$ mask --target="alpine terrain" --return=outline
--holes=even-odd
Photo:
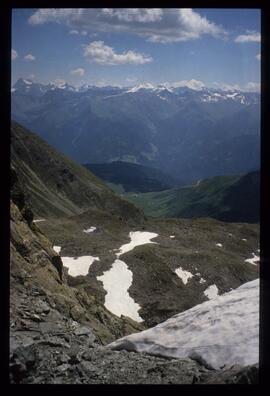
[[[67,85],[57,87],[18,80],[13,90],[13,117],[22,123],[11,122],[11,273],[10,324],[10,374],[12,383],[34,383],[137,384],[256,383],[258,374],[258,326],[259,228],[257,222],[224,222],[210,217],[196,218],[149,218],[123,194],[119,195],[90,171],[66,156],[68,154],[82,163],[92,164],[103,158],[108,160],[127,160],[123,153],[130,156],[139,163],[157,168],[163,161],[157,143],[163,134],[156,126],[177,118],[186,105],[180,101],[183,94],[196,104],[193,111],[199,111],[199,106],[207,106],[214,122],[224,126],[225,107],[246,119],[246,106],[258,106],[256,95],[243,95],[242,100],[235,95],[235,103],[228,97],[221,102],[205,99],[215,97],[213,92],[197,92],[156,88],[121,89],[84,87],[78,90]],[[141,140],[151,136],[148,153],[142,154],[139,144],[148,145],[138,138],[132,154],[126,139],[114,159],[104,150],[112,149],[115,131],[109,136],[104,123],[108,121],[122,134],[119,123],[123,122],[127,126],[126,135],[132,138],[132,117],[140,109]],[[245,144],[256,151],[257,131],[241,131],[237,134],[239,139],[246,136]],[[136,172],[144,175],[142,184],[147,185],[155,171],[135,168]],[[240,172],[256,166],[240,158],[234,169]],[[96,132],[106,140],[99,139],[92,145],[87,144],[90,125],[92,142]],[[217,115],[212,106],[218,103],[222,115]],[[186,180],[192,180],[200,173],[188,173]],[[123,118],[124,106],[128,107],[129,120]],[[238,141],[232,130],[225,138]],[[154,178],[155,183],[165,183],[163,176]],[[21,125],[32,128],[48,142]],[[61,153],[48,144],[59,147],[62,138]],[[154,112],[159,118],[158,123],[150,117]],[[184,174],[184,170],[176,175],[179,181]],[[193,112],[191,116],[193,128],[196,118]],[[236,184],[232,181],[226,187],[231,189]],[[78,103],[78,111],[69,111]],[[233,339],[238,349],[228,343]],[[167,190],[150,194],[167,194]],[[166,106],[167,100],[170,104],[171,114]],[[242,185],[240,175],[236,185]],[[171,151],[171,160],[177,162]],[[118,113],[111,110],[117,105]],[[81,130],[75,126],[80,121]],[[123,105],[118,105],[124,96]],[[60,135],[65,129],[65,137]]]

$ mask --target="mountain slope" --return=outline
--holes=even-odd
[[[144,329],[143,325],[137,323],[126,317],[120,318],[108,311],[95,294],[90,282],[85,288],[81,287],[84,279],[77,280],[77,285],[70,286],[70,276],[53,245],[33,220],[34,215],[28,205],[24,193],[25,187],[13,166],[11,167],[10,246],[11,259],[10,269],[10,382],[18,384],[38,383],[47,384],[88,384],[151,383],[155,384],[232,383],[257,383],[257,367],[236,367],[219,370],[211,370],[201,362],[196,362],[196,355],[191,359],[172,359],[110,350],[103,345],[118,338]],[[132,284],[132,294],[135,298],[150,297],[150,314],[160,318],[169,302],[167,314],[173,310],[172,303],[190,304],[184,296],[190,297],[193,287],[198,288],[198,277],[191,290],[182,290],[175,302],[163,286],[169,280],[160,276],[168,266],[174,267],[173,261],[179,241],[180,250],[177,259],[184,258],[185,266],[189,256],[185,245],[198,248],[191,240],[187,240],[187,233],[201,243],[202,250],[210,247],[206,243],[205,235],[213,242],[213,234],[217,238],[228,237],[224,244],[227,254],[220,263],[221,255],[216,247],[201,268],[208,284],[210,276],[215,276],[218,284],[222,281],[226,290],[229,284],[233,286],[257,275],[256,266],[246,263],[240,263],[251,247],[255,248],[257,241],[257,232],[253,226],[243,225],[229,226],[223,223],[187,222],[170,222],[166,225],[161,222],[156,225],[155,231],[162,233],[170,231],[176,233],[176,240],[172,241],[164,235],[159,237],[160,249],[155,249],[153,259],[150,264],[146,259],[151,251],[148,245],[146,251],[136,249],[135,254],[124,258],[140,280],[148,283],[141,289]],[[82,215],[62,218],[48,218],[42,225],[48,224],[48,231],[58,222],[58,231],[54,237],[54,243],[59,237],[65,239],[65,247],[74,252],[76,248],[72,243],[71,237],[81,229],[75,229],[76,221],[101,221],[101,216],[94,219],[92,215],[85,220]],[[99,248],[98,236],[103,238],[107,228],[103,225],[103,232],[94,235],[95,240],[91,242],[91,234],[87,236],[87,246]],[[160,301],[161,291],[164,304],[163,312],[159,314],[155,306]],[[131,261],[136,258],[143,261],[136,272]],[[61,231],[65,229],[67,219],[72,226],[65,236]],[[248,245],[238,240],[243,234],[250,239]],[[171,276],[170,285],[175,293],[177,281]],[[164,257],[164,264],[155,269],[158,258]],[[151,267],[146,277],[141,275],[141,269],[147,270],[149,263]],[[211,257],[219,267],[211,268]],[[153,301],[152,283],[157,292]],[[100,261],[102,272],[106,263]],[[118,223],[125,228],[127,224],[122,224],[118,218]],[[117,282],[117,288],[121,288],[121,282]],[[228,267],[228,255],[230,251],[230,262]],[[89,278],[94,278],[94,273],[89,274]],[[83,249],[82,243],[76,249]],[[234,234],[226,235],[229,230]],[[198,253],[200,262],[203,257]],[[154,228],[154,223],[147,226]],[[201,238],[197,237],[200,230]],[[227,277],[231,277],[229,283]]]
[[[157,217],[180,217],[184,218],[211,217],[224,221],[235,222],[245,222],[254,223],[259,222],[260,210],[260,174],[258,170],[245,175],[233,176],[220,176],[199,181],[193,185],[161,192],[140,194],[126,194],[127,198],[138,206],[144,209],[146,215]]]
[[[84,166],[98,177],[105,181],[112,183],[118,186],[120,185],[127,192],[133,191],[134,192],[143,192],[160,191],[168,189],[178,184],[174,179],[156,169],[136,164],[120,161],[116,161],[108,164],[85,164]]]
[[[55,216],[72,215],[81,213],[88,209],[104,211],[124,218],[125,219],[140,221],[143,217],[139,210],[127,201],[122,200],[114,193],[99,179],[84,168],[57,151],[47,144],[39,137],[13,121],[11,128],[11,164],[15,169],[21,181],[33,212],[37,216]]]
[[[216,293],[223,293],[257,277],[259,267],[257,262],[246,262],[259,248],[258,225],[222,223],[212,219],[189,220],[147,220],[138,209],[112,192],[100,181],[84,168],[58,153],[39,138],[14,124],[12,135],[12,163],[22,183],[24,191],[28,194],[27,202],[33,209],[35,216],[44,216],[43,221],[37,223],[39,228],[52,242],[55,249],[60,255],[68,274],[67,281],[69,286],[96,298],[97,302],[104,305],[119,317],[123,315],[141,321],[147,326],[152,326],[207,299],[208,292],[214,288]],[[65,205],[70,211],[61,209]]]

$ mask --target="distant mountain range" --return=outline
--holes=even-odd
[[[260,93],[233,90],[229,91],[209,88],[180,87],[161,84],[154,86],[150,84],[143,84],[133,87],[98,87],[86,85],[76,88],[66,83],[39,84],[29,80],[19,79],[12,88],[12,117],[23,125],[35,131],[49,143],[80,163],[109,163],[115,161],[131,162],[159,169],[184,183],[188,183],[204,178],[220,175],[240,174],[259,168],[260,164]]]
[[[219,176],[199,181],[195,184],[175,189],[165,191],[139,194],[130,193],[125,195],[129,200],[143,209],[146,215],[156,217],[173,217],[188,218],[211,217],[224,221],[233,222],[239,222],[258,223],[260,220],[260,174],[258,170],[244,175],[228,176]]]

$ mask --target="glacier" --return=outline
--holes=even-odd
[[[150,329],[124,337],[111,343],[106,347],[116,350],[124,350],[148,353],[154,355],[175,358],[191,358],[205,364],[208,368],[216,369],[237,364],[244,366],[258,363],[259,357],[259,279],[245,283],[236,289],[205,302],[178,314]]]

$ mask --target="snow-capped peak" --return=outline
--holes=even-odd
[[[23,79],[23,82],[27,85],[31,85],[34,83],[30,80]]]
[[[142,89],[155,89],[155,86],[149,83],[143,83],[145,84],[140,84],[133,87],[128,90],[127,93],[133,93],[138,91]]]
[[[51,90],[59,89],[63,89],[67,90],[76,91],[76,90],[73,86],[69,85],[66,81],[62,80],[53,80],[47,85],[49,86]]]

